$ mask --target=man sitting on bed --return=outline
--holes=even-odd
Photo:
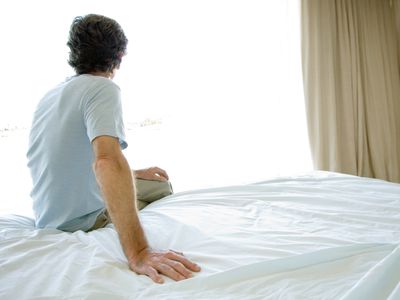
[[[127,147],[124,131],[119,88],[112,80],[126,52],[127,40],[121,27],[115,20],[99,15],[88,15],[75,18],[71,26],[67,45],[70,49],[69,64],[76,70],[76,75],[68,78],[47,93],[39,103],[35,112],[32,124],[27,155],[33,183],[32,196],[37,228],[55,228],[71,232],[78,230],[89,231],[108,223],[103,220],[109,216],[115,227],[131,269],[139,274],[145,274],[158,284],[163,282],[162,274],[176,280],[186,279],[192,276],[192,271],[200,271],[199,267],[176,251],[156,251],[150,248],[147,241],[138,216],[134,175],[144,179],[168,180],[168,175],[160,168],[151,168],[137,171],[133,175],[128,163],[121,150]]]

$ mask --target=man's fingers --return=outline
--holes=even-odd
[[[131,269],[136,273],[140,275],[146,275],[156,283],[162,284],[163,282],[164,284],[164,280],[162,277],[157,271],[156,269],[150,266],[148,266],[144,268],[137,268],[133,266],[131,266]]]
[[[154,180],[165,182],[166,182],[169,180],[164,177],[157,174],[155,175],[154,176]]]
[[[151,168],[136,170],[137,171],[132,170],[134,175],[134,177],[141,179],[149,180],[164,181],[168,181],[169,177],[166,171],[158,167],[149,167]]]
[[[154,172],[154,173],[158,175],[161,179],[169,180],[169,177],[166,171],[158,167],[154,167],[152,168]]]
[[[178,281],[193,277],[192,271],[199,272],[201,267],[184,257],[182,253],[171,250],[167,251],[158,252],[147,249],[146,251],[139,253],[137,259],[130,263],[130,268],[138,274],[148,275],[155,283],[163,283],[164,281],[162,275],[164,275],[176,281]]]
[[[166,259],[164,263],[168,265],[172,268],[177,272],[183,276],[185,278],[189,278],[193,277],[192,272],[187,269],[183,264],[179,262],[174,260]]]
[[[163,274],[176,281],[178,281],[186,279],[183,275],[179,273],[173,268],[169,265],[165,263],[161,263],[156,266],[156,267],[159,273]]]
[[[164,283],[164,279],[159,274],[153,267],[148,267],[147,271],[145,275],[149,276],[155,283],[160,283],[158,284]]]
[[[183,256],[183,254],[178,254],[174,251],[169,251],[166,255],[166,256],[168,259],[177,261],[184,265],[186,268],[192,271],[198,272],[201,270],[199,266],[196,264],[192,262]]]

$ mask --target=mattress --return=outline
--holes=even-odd
[[[180,192],[153,203],[140,212],[140,217],[150,244],[153,248],[178,250],[201,266],[202,270],[192,278],[177,282],[167,279],[163,285],[153,283],[148,277],[130,272],[112,223],[105,228],[88,233],[80,231],[68,233],[52,229],[35,229],[33,220],[25,216],[7,215],[0,216],[0,299],[7,299],[347,299],[400,299],[400,185],[380,180],[327,172],[317,171],[294,176],[277,178],[257,183]]]

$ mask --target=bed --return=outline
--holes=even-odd
[[[289,177],[281,177],[257,183],[180,192],[153,203],[139,213],[150,243],[155,248],[179,250],[202,267],[202,271],[189,280],[176,282],[167,279],[163,285],[154,284],[148,277],[137,275],[129,270],[113,225],[88,233],[83,232],[67,233],[56,230],[39,230],[34,228],[32,219],[23,216],[9,215],[0,217],[0,299],[7,299],[344,299],[391,299],[400,299],[400,184],[330,172],[317,171]]]

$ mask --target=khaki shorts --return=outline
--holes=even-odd
[[[107,210],[105,209],[104,209],[97,218],[95,223],[87,232],[95,230],[100,228],[104,228],[104,227],[112,222]]]
[[[173,193],[172,187],[169,181],[165,182],[149,180],[136,179],[137,201],[137,206],[139,210],[143,209],[145,207],[150,203],[167,196]],[[108,212],[105,208],[99,215],[96,220],[95,224],[87,232],[94,230],[104,227],[112,222]]]

